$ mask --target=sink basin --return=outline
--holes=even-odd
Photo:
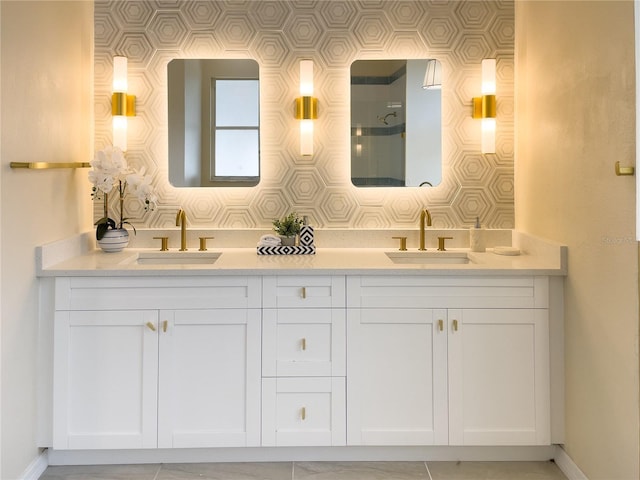
[[[135,262],[140,265],[184,265],[213,264],[221,256],[221,252],[202,252],[198,251],[194,252],[182,252],[178,251],[168,252],[156,251],[158,252],[140,252]]]
[[[466,264],[470,262],[467,252],[445,251],[395,251],[391,252],[385,252],[388,257],[396,264]]]

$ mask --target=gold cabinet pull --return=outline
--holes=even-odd
[[[438,322],[438,327],[439,331],[443,331],[444,329],[444,321],[441,319],[439,319]]]
[[[615,164],[615,172],[617,176],[630,176],[634,175],[636,169],[632,166],[624,167],[620,166],[620,162],[618,160]]]
[[[452,323],[453,323],[453,329],[454,331],[458,331],[458,320],[454,319]]]
[[[302,298],[305,299],[306,299],[306,287],[302,287]]]
[[[301,419],[304,421],[306,418],[306,408],[304,407],[302,407],[301,412]]]
[[[155,325],[151,322],[150,321],[146,323],[146,325],[150,330],[155,332],[156,330],[156,329]]]
[[[163,324],[162,328],[163,332],[167,332],[168,325],[168,321],[166,319],[164,322],[163,320]]]
[[[304,352],[306,349],[306,338],[302,338],[301,341],[301,347]]]

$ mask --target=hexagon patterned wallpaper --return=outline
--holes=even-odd
[[[477,215],[489,228],[514,228],[513,186],[514,100],[513,78],[514,22],[514,1],[378,0],[203,0],[95,1],[95,149],[111,144],[111,100],[112,56],[125,55],[129,60],[129,92],[137,96],[137,116],[129,121],[128,162],[151,173],[160,198],[158,209],[146,213],[136,201],[127,202],[127,214],[138,227],[163,228],[175,225],[176,210],[181,206],[187,211],[191,226],[205,228],[270,228],[272,219],[293,210],[310,217],[313,225],[322,228],[416,228],[419,209],[426,206],[432,212],[434,228],[458,228],[472,225]],[[261,181],[257,187],[233,188],[174,188],[168,181],[167,91],[166,78],[167,63],[174,58],[254,58],[260,65],[261,97]],[[355,188],[350,182],[350,64],[358,58],[439,58],[443,66],[443,182],[435,188]],[[480,94],[481,59],[497,58],[497,152],[491,155],[480,155],[480,123],[471,118],[471,98]],[[298,95],[298,72],[300,59],[313,59],[315,94],[319,102],[319,117],[315,126],[314,156],[302,157],[298,152],[298,125],[293,116],[293,101]]]

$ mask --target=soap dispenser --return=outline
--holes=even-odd
[[[470,229],[470,250],[473,252],[485,252],[486,250],[484,234],[484,230],[481,226],[479,221],[479,217],[476,217],[476,221],[475,226]]]

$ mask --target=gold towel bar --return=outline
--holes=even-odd
[[[63,162],[59,163],[51,162],[10,162],[10,168],[42,169],[67,168],[89,168],[91,165],[87,162]]]

